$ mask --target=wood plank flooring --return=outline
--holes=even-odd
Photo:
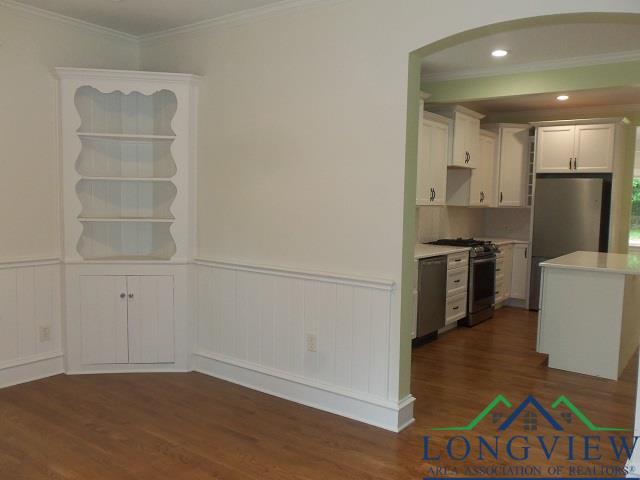
[[[416,423],[398,435],[198,374],[152,374],[60,376],[0,390],[0,480],[44,479],[118,480],[243,479],[418,479],[434,473],[429,466],[456,464],[450,461],[432,462],[423,461],[423,435],[431,436],[430,447],[434,452],[443,449],[447,438],[458,433],[433,431],[434,427],[467,424],[500,392],[516,405],[531,393],[546,407],[563,393],[597,425],[632,428],[633,422],[637,357],[633,359],[620,382],[605,380],[545,368],[544,357],[534,352],[536,321],[534,313],[503,308],[489,321],[470,329],[460,328],[443,335],[439,340],[416,349],[413,355],[412,392],[416,397]],[[606,457],[597,462],[549,462],[540,447],[531,446],[528,461],[507,461],[504,455],[475,464],[487,466],[569,464],[580,465],[622,465]],[[508,434],[549,435],[554,433],[542,420],[537,432],[524,431],[521,422],[515,422]],[[472,434],[496,435],[496,425],[487,417]],[[585,428],[575,421],[564,426],[568,432],[586,435]],[[464,476],[466,472],[459,471],[448,476]]]

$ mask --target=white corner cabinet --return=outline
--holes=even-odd
[[[454,106],[438,107],[430,107],[429,110],[434,113],[444,116],[452,120],[453,124],[452,133],[450,136],[450,152],[448,164],[451,167],[467,168],[470,169],[476,168],[479,156],[479,147],[480,121],[484,115],[466,108],[459,105]]]
[[[447,173],[447,165],[449,154],[450,120],[445,117],[428,112],[423,112],[420,128],[418,146],[417,178],[416,189],[416,205],[445,205],[446,201]]]
[[[536,155],[536,173],[613,173],[616,150],[622,136],[622,119],[596,119],[580,121],[542,122],[534,124],[537,128]]]
[[[70,372],[186,369],[188,361],[188,263],[192,259],[195,236],[195,133],[197,113],[198,77],[182,74],[64,68],[58,68],[62,177],[63,239],[67,349],[67,368]]]

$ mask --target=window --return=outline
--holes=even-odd
[[[640,247],[640,175],[633,178],[633,186],[632,203],[631,218],[630,245],[633,246]]]

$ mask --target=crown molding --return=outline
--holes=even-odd
[[[0,6],[8,8],[13,10],[47,19],[81,28],[95,33],[99,33],[110,37],[133,42],[138,42],[138,37],[134,35],[129,34],[82,20],[70,17],[32,6],[24,4],[14,0],[0,0]]]
[[[564,69],[575,67],[591,66],[614,63],[620,63],[640,60],[640,50],[629,50],[631,51],[609,53],[550,60],[500,67],[496,66],[479,68],[447,73],[422,74],[421,78],[423,82],[435,82],[477,78],[488,77],[537,71]]]
[[[257,19],[275,16],[285,14],[294,11],[300,11],[319,6],[329,5],[343,2],[348,0],[282,0],[275,3],[241,11],[222,16],[204,20],[190,24],[139,36],[138,39],[143,42],[151,41],[166,38],[171,36],[203,30],[232,26],[250,22]]]
[[[245,10],[214,18],[200,21],[190,24],[156,32],[137,36],[82,20],[60,14],[12,0],[0,0],[0,5],[14,10],[82,28],[116,38],[138,43],[145,41],[150,41],[206,29],[238,25],[262,18],[280,15],[295,11],[300,11],[319,6],[337,4],[348,0],[282,0],[272,4]]]

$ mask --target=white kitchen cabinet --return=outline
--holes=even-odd
[[[548,125],[549,122],[542,122],[537,129],[536,162],[536,173],[608,173],[613,171],[616,127],[615,123],[572,124]]]
[[[497,149],[498,135],[493,132],[481,129],[479,143],[479,153],[478,162],[475,169],[472,171],[470,181],[469,206],[482,206],[489,207],[494,205],[494,192],[495,176],[497,157]]]
[[[485,116],[461,106],[455,105],[456,106],[436,107],[430,108],[430,111],[437,113],[453,120],[453,131],[451,137],[451,153],[448,164],[452,167],[471,168],[476,168],[478,160],[479,152],[480,120]]]
[[[449,151],[450,122],[447,118],[425,111],[420,130],[419,149],[417,168],[416,205],[444,205],[446,201],[447,166]]]
[[[495,303],[498,305],[506,301],[511,295],[512,270],[513,266],[513,244],[506,244],[499,247],[499,252],[496,256],[496,274],[495,281],[496,285],[495,296]]]
[[[575,136],[575,127],[571,125],[564,125],[560,126],[554,126],[538,127],[537,132],[536,160],[537,166],[536,168],[538,173],[564,173],[572,170],[574,140]]]
[[[118,364],[169,363],[174,362],[174,289],[172,276],[129,276],[107,275],[84,275],[80,277],[81,309],[82,362],[87,365]]]
[[[497,185],[493,203],[499,207],[519,207],[526,206],[527,198],[527,186],[529,143],[529,125],[515,124],[491,124],[484,127],[498,134],[498,158],[496,171]]]
[[[574,169],[578,172],[592,172],[596,173],[601,172],[605,173],[613,171],[614,150],[615,128],[615,124],[598,124],[594,125],[576,125],[575,130],[574,159]]]
[[[513,261],[510,298],[521,300],[526,300],[527,296],[528,262],[528,255],[529,249],[527,244],[515,244],[513,247]]]

